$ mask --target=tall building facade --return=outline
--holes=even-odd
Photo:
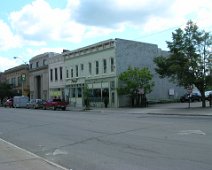
[[[6,81],[6,80],[5,76],[3,72],[0,72],[0,83],[5,83]]]
[[[48,66],[49,78],[49,98],[59,98],[65,100],[65,95],[64,91],[65,87],[65,73],[64,60],[64,56],[61,54],[59,54],[49,58]]]
[[[107,97],[109,100],[109,107],[116,107],[129,106],[130,104],[129,98],[126,96],[119,96],[117,92],[118,84],[119,84],[118,79],[119,74],[127,70],[129,66],[136,67],[148,67],[154,76],[153,79],[155,83],[155,86],[153,90],[148,96],[148,100],[162,100],[178,98],[184,92],[183,88],[178,87],[166,79],[160,79],[154,70],[155,66],[153,59],[161,55],[168,55],[168,53],[159,49],[157,45],[133,41],[120,39],[113,39],[101,42],[85,47],[75,50],[67,52],[63,54],[64,58],[65,72],[66,79],[65,84],[65,95],[73,106],[84,106],[84,101],[83,90],[86,85],[88,87],[91,95],[90,96],[91,106],[98,107],[104,107],[104,99]]]
[[[9,84],[10,84],[16,95],[20,95],[29,96],[29,65],[27,64],[22,64],[22,65],[5,70],[4,75],[5,80],[6,78],[6,83]]]
[[[81,48],[64,54],[65,59],[66,77],[66,97],[69,98],[70,103],[76,106],[84,106],[84,101],[83,90],[86,85],[90,91],[90,98],[91,106],[96,107],[103,107],[103,101],[105,97],[109,97],[110,107],[115,107],[118,105],[117,100],[117,95],[115,85],[117,82],[115,65],[115,50],[114,45],[115,47],[114,41],[110,40],[91,45],[87,47]]]
[[[39,98],[44,99],[48,99],[49,97],[49,79],[48,66],[48,62],[49,58],[54,56],[57,54],[52,52],[46,52],[48,53],[41,54],[34,57],[29,61],[29,70],[30,88],[30,98],[33,99]]]

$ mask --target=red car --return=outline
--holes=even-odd
[[[10,98],[9,100],[8,98],[4,104],[4,107],[11,107],[9,108],[13,107],[13,98]]]
[[[67,104],[68,103],[64,102],[60,99],[49,99],[51,100],[47,100],[47,101],[43,103],[43,107],[45,110],[51,108],[54,110],[59,109],[66,110]]]

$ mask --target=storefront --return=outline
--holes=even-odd
[[[115,85],[115,81],[114,79],[110,79],[106,78],[108,79],[96,79],[84,80],[84,82],[79,80],[75,82],[71,81],[72,82],[70,85],[66,85],[66,88],[65,93],[66,99],[68,99],[71,104],[71,106],[76,107],[83,107],[84,105],[84,97],[85,99],[84,89],[85,87],[88,88],[88,92],[89,96],[88,96],[91,108],[92,107],[105,107],[105,103],[109,104],[106,106],[111,107],[115,107],[117,106],[116,97]]]

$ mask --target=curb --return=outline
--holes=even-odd
[[[162,115],[175,116],[190,116],[203,117],[212,117],[212,115],[208,115],[206,114],[202,115],[198,114],[185,114],[171,113],[173,114],[167,113],[147,113],[145,114],[154,115]]]
[[[71,169],[66,169],[68,168],[62,167],[62,166],[50,161],[39,156],[31,152],[17,146],[9,142],[4,140],[5,139],[0,138],[0,142],[2,142],[6,144],[15,149],[17,149],[21,151],[22,151],[27,154],[43,161],[50,165],[51,165],[61,170],[69,170]]]

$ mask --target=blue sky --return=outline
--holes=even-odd
[[[201,28],[209,32],[212,31],[212,25],[211,21],[212,11],[212,0],[206,0],[137,0],[51,0],[0,0],[1,7],[0,8],[0,72],[23,63],[23,61],[28,62],[28,60],[36,55],[46,52],[56,52],[61,53],[63,49],[73,50],[94,43],[108,39],[115,38],[120,38],[156,44],[162,49],[167,50],[166,41],[171,41],[171,33],[176,29],[180,27],[184,28],[187,21],[191,19]],[[14,56],[19,58],[14,60]]]

